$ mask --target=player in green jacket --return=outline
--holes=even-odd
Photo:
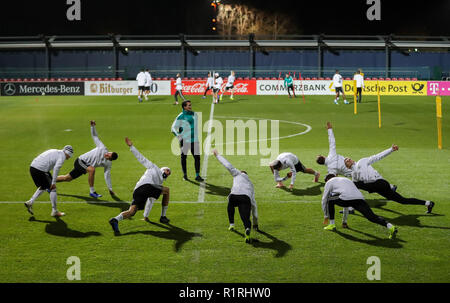
[[[292,92],[295,99],[295,96],[296,98],[294,89],[293,78],[288,74],[286,74],[284,81],[284,86],[287,91],[288,91],[289,97],[289,98],[293,98],[292,97],[290,93],[290,90],[292,90]]]

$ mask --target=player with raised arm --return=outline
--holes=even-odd
[[[231,163],[229,162],[214,149],[213,152],[217,159],[230,173],[233,177],[233,185],[230,193],[228,197],[228,205],[227,209],[230,226],[229,225],[229,230],[234,230],[235,226],[234,221],[235,207],[238,207],[239,213],[245,229],[245,243],[251,243],[251,223],[250,216],[252,213],[253,221],[253,228],[258,231],[258,215],[253,183],[250,180],[246,171],[241,171],[233,167]]]
[[[369,157],[363,158],[356,162],[349,158],[345,158],[345,165],[352,170],[352,179],[358,189],[362,189],[371,193],[375,192],[388,199],[402,204],[417,205],[425,205],[427,208],[427,213],[431,213],[435,203],[431,201],[420,200],[415,198],[405,198],[396,191],[393,190],[389,182],[384,179],[371,165],[382,159],[393,152],[398,150],[398,146],[393,143],[392,147],[378,154]]]
[[[318,182],[319,176],[320,178],[320,173],[310,168],[306,168],[299,160],[297,156],[288,152],[286,152],[281,154],[273,161],[269,165],[272,173],[274,176],[276,184],[277,183],[276,187],[279,188],[284,187],[283,181],[288,180],[286,179],[291,178],[291,182],[289,186],[289,190],[293,189],[296,178],[296,173],[301,172],[315,175],[314,182]],[[279,172],[280,171],[289,168],[290,168],[290,172],[283,178],[280,177]]]
[[[46,151],[42,153],[33,160],[30,166],[30,174],[35,184],[38,188],[31,198],[26,202],[24,204],[30,214],[34,215],[32,207],[36,199],[46,190],[49,191],[52,208],[51,216],[56,217],[60,217],[66,214],[57,210],[57,195],[56,188],[57,176],[61,167],[62,167],[63,163],[73,155],[73,147],[67,144],[62,150],[52,149]],[[53,169],[53,176],[49,173]]]
[[[130,147],[130,150],[139,162],[147,169],[135,186],[133,193],[133,200],[129,209],[110,219],[109,222],[115,234],[119,236],[120,232],[118,226],[120,221],[133,217],[137,211],[145,209],[144,214],[144,219],[148,222],[148,216],[154,201],[156,201],[162,193],[163,194],[162,205],[162,210],[160,220],[161,223],[169,223],[170,220],[166,217],[169,201],[169,188],[163,186],[163,183],[171,173],[170,168],[166,167],[160,168],[142,155],[133,145],[132,141],[127,136],[125,139],[126,144]]]
[[[96,192],[94,187],[95,173],[95,169],[98,167],[104,167],[104,179],[111,195],[112,196],[116,196],[112,188],[111,175],[112,162],[118,158],[118,154],[115,152],[110,152],[99,138],[95,127],[96,125],[95,121],[91,120],[90,122],[91,128],[91,135],[96,147],[90,151],[83,154],[74,161],[74,169],[69,174],[60,176],[57,177],[57,182],[69,182],[79,177],[84,174],[88,173],[88,182],[90,189],[90,196],[94,198],[98,198],[103,196]]]

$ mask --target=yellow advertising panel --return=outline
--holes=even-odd
[[[427,96],[427,81],[376,81],[369,80],[364,82],[365,86],[362,93],[364,95],[377,95],[378,84],[380,91],[380,95],[386,95],[409,96]],[[353,94],[354,89],[353,86],[354,85],[352,80],[344,80],[343,83],[344,92],[347,94]]]

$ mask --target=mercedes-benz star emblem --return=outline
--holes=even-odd
[[[4,87],[4,93],[9,96],[11,96],[15,94],[16,90],[15,84],[11,83],[7,83]]]

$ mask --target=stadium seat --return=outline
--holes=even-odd
[[[330,77],[326,77],[325,80],[331,80],[331,78]]]
[[[270,80],[270,78],[268,77],[264,77],[264,80]],[[253,79],[253,78],[252,77],[252,79]]]
[[[120,77],[116,79],[119,81],[122,81],[122,78]]]
[[[404,78],[397,78],[401,81],[404,81]]]
[[[382,77],[381,77],[379,78],[377,79],[379,80],[386,80]]]
[[[171,77],[170,76],[169,80],[175,80],[175,78]]]
[[[251,80],[256,80],[256,77],[252,77]]]
[[[272,77],[271,80],[277,80],[279,78],[275,77]]]
[[[324,78],[323,77],[319,77],[318,80],[324,80]]]
[[[392,79],[388,77],[384,79],[387,80],[389,81],[392,80]]]
[[[408,77],[404,79],[407,81],[409,81],[412,80]]]
[[[416,81],[419,80],[415,77],[411,79],[414,81]]]
[[[306,77],[305,80],[311,80],[311,78],[310,77]]]
[[[70,78],[70,81],[76,81],[76,79],[74,78]]]
[[[249,77],[245,77],[244,80],[249,80]]]
[[[263,78],[262,77],[258,77],[257,80],[263,80]]]
[[[353,80],[349,77],[346,77],[345,80]]]
[[[315,77],[313,77],[312,80],[317,80],[317,78]]]
[[[392,78],[392,80],[397,81],[399,79],[395,78]]]

